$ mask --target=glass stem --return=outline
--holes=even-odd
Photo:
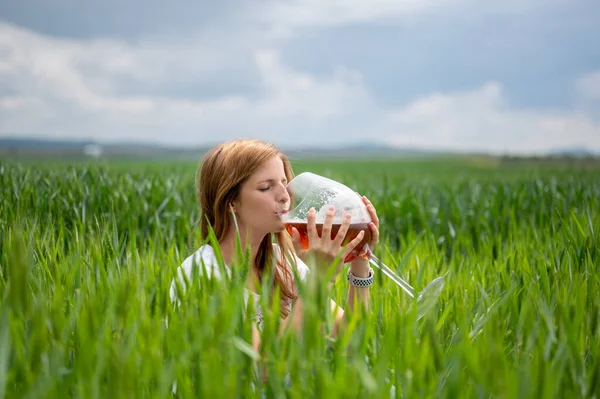
[[[400,277],[392,270],[376,257],[373,253],[369,251],[369,262],[382,271],[386,275],[394,281],[398,285],[412,298],[414,298],[414,291],[413,287]]]

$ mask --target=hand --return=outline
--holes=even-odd
[[[351,260],[350,267],[353,274],[360,277],[367,277],[369,274],[369,259],[368,261],[369,250],[371,253],[379,242],[379,220],[374,207],[366,196],[360,196],[367,209],[371,218],[371,221],[368,226],[371,233],[371,240],[367,243],[368,247],[368,251],[363,248],[357,248],[358,255]]]
[[[368,244],[371,251],[376,247],[379,242],[379,219],[376,212],[375,208],[371,202],[366,196],[361,196],[362,199],[366,206],[372,221],[369,225],[369,228],[371,232],[371,240]],[[361,255],[363,254],[361,251]]]
[[[299,257],[308,264],[309,259],[315,262],[319,273],[325,273],[329,272],[329,267],[336,267],[330,281],[334,281],[342,268],[344,258],[355,249],[364,236],[363,230],[351,241],[344,248],[342,244],[351,223],[351,214],[346,214],[338,232],[333,240],[331,237],[332,226],[335,208],[332,205],[327,212],[324,221],[321,236],[319,236],[316,226],[316,213],[313,207],[309,210],[307,227],[308,237],[308,249],[303,249],[300,238],[299,232],[294,228],[292,231],[292,238],[294,246]],[[333,264],[337,258],[337,264]]]

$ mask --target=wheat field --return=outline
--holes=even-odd
[[[369,312],[352,318],[347,332],[334,341],[327,337],[333,321],[326,310],[328,294],[343,307],[348,287],[342,272],[332,292],[327,292],[325,284],[304,287],[307,298],[304,330],[297,336],[289,332],[278,338],[278,307],[267,305],[263,341],[265,357],[259,357],[251,348],[251,331],[242,306],[243,272],[226,281],[202,281],[202,289],[191,289],[178,309],[170,303],[168,292],[176,267],[201,244],[190,231],[198,216],[193,183],[197,162],[133,160],[91,162],[0,160],[0,398],[161,398],[314,397],[557,398],[600,398],[600,166],[571,163],[506,163],[494,158],[436,158],[340,160],[292,159],[296,174],[306,170],[333,178],[369,197],[378,211],[382,241],[374,253],[418,290],[438,276],[445,275],[446,283],[436,307],[422,319],[417,319],[413,300],[377,270]],[[264,366],[269,377],[265,382],[256,375]]]

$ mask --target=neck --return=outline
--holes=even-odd
[[[232,260],[235,258],[237,252],[236,245],[236,232],[235,228],[231,228],[225,236],[219,243],[225,264],[230,265]],[[240,242],[243,250],[250,249],[250,258],[254,263],[260,244],[266,235],[252,234],[249,232],[241,233],[245,230],[240,229]]]

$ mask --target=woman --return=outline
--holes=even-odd
[[[204,158],[197,175],[197,198],[202,216],[199,221],[202,241],[207,242],[210,227],[214,231],[225,265],[232,266],[236,255],[236,237],[238,233],[243,248],[249,248],[253,265],[247,285],[246,294],[252,293],[258,301],[257,286],[261,284],[264,273],[270,269],[267,265],[275,265],[274,277],[281,296],[282,330],[290,325],[296,332],[302,324],[302,299],[297,292],[292,268],[296,267],[298,274],[305,281],[310,273],[307,264],[314,265],[317,277],[333,273],[333,282],[344,264],[336,259],[343,259],[353,251],[361,251],[357,247],[364,235],[364,231],[343,247],[342,242],[351,220],[348,214],[338,233],[332,240],[330,236],[333,209],[329,210],[324,223],[323,233],[320,237],[316,231],[314,209],[309,215],[308,221],[309,235],[309,245],[307,250],[302,248],[298,231],[294,229],[292,238],[287,232],[280,216],[289,209],[290,198],[285,186],[294,176],[288,158],[272,145],[258,140],[243,139],[220,144],[210,150]],[[369,288],[373,271],[369,266],[368,260],[360,256],[351,262],[349,273],[348,305],[345,313],[332,301],[332,312],[336,308],[334,334],[350,312],[354,311],[357,302],[368,308]],[[179,269],[179,277],[183,283],[183,272],[191,280],[191,273],[194,263],[201,265],[214,277],[221,276],[213,248],[206,244],[185,260]],[[379,222],[374,208],[366,197],[362,197],[373,221],[370,225],[372,240],[369,244],[371,249],[377,244],[379,235]],[[256,321],[253,325],[253,347],[259,353],[262,310],[256,308]],[[171,286],[171,299],[175,300],[175,280]],[[295,259],[294,266],[287,259]]]

